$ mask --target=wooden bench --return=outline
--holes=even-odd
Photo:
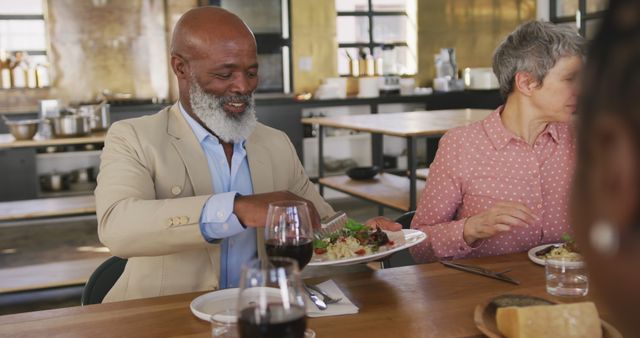
[[[95,203],[95,199],[93,195],[81,195],[83,196],[60,197],[28,200],[4,202],[0,202],[0,222],[26,220],[55,217],[95,214],[96,208]]]
[[[106,252],[102,258],[102,254],[98,257],[87,259],[66,261],[51,263],[10,268],[0,269],[0,294],[26,291],[30,291],[71,286],[84,285],[96,268],[111,255]]]

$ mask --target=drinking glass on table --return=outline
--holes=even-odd
[[[315,332],[306,328],[306,313],[305,302],[302,292],[302,283],[296,260],[284,257],[270,257],[269,260],[256,259],[248,262],[243,265],[237,306],[238,310],[238,318],[237,322],[239,337],[244,338],[304,338],[315,337]]]
[[[570,258],[561,257],[557,258],[547,258],[545,262],[546,285],[546,289],[548,293],[555,296],[574,297],[586,296],[588,292],[588,278],[586,266],[582,258]]]
[[[301,271],[308,264],[312,257],[313,253],[313,229],[307,203],[298,201],[283,201],[279,202],[270,203],[267,216],[267,223],[265,227],[265,234],[266,252],[269,257],[288,257],[296,260]]]
[[[236,323],[237,321],[237,315],[235,309],[227,309],[214,313],[210,318],[212,338],[238,338]]]

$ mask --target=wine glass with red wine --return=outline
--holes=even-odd
[[[269,204],[265,234],[266,250],[268,257],[288,257],[296,260],[301,271],[308,264],[312,257],[313,253],[313,231],[307,203],[300,201],[283,201]]]
[[[239,337],[244,338],[310,338],[315,337],[315,332],[306,328],[306,313],[305,302],[302,291],[302,283],[296,260],[284,257],[271,257],[267,259],[255,259],[248,262],[243,265],[237,306],[238,310],[238,318],[237,322]]]

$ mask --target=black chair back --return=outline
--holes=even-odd
[[[83,290],[81,301],[81,305],[100,304],[106,295],[118,279],[122,274],[128,260],[114,256],[109,258],[104,262],[92,273]]]
[[[383,267],[388,268],[412,265],[416,264],[408,249],[404,249],[391,255],[383,260]],[[395,221],[401,224],[404,229],[410,229],[411,222],[414,216],[415,211],[410,211],[398,217]]]
[[[395,220],[396,222],[401,224],[404,230],[405,229],[410,229],[411,222],[415,214],[415,211],[409,211],[400,216]]]

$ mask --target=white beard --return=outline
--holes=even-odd
[[[222,141],[228,143],[236,143],[247,139],[257,125],[257,119],[255,113],[255,103],[253,95],[249,95],[232,97],[218,97],[212,94],[206,93],[192,77],[189,93],[190,103],[194,114]],[[224,111],[223,105],[232,99],[235,101],[243,101],[247,104],[244,112],[236,115],[231,115]]]

